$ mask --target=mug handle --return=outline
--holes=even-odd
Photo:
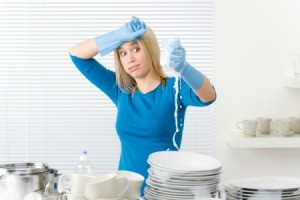
[[[120,187],[124,187],[124,189],[117,195],[120,197],[122,197],[127,191],[129,187],[129,183],[127,178],[126,178],[122,176],[118,175],[116,176],[117,180],[117,182],[119,189]],[[124,185],[124,184],[126,184],[125,188]]]
[[[239,129],[244,131],[244,128],[242,128],[238,125],[242,124],[241,120],[240,122],[237,122],[237,126]]]
[[[66,182],[72,182],[71,178],[73,177],[69,174],[64,174],[60,176],[58,182],[57,187],[57,191],[60,193],[65,192],[70,190],[70,188],[65,188],[64,186]],[[68,181],[65,180],[67,179]]]

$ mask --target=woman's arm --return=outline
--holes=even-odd
[[[184,80],[193,90],[193,91],[202,102],[207,103],[212,101],[216,99],[216,95],[215,91],[208,78],[203,74],[195,68],[188,63],[186,61],[186,53],[185,49],[181,46],[180,41],[178,38],[176,39],[172,39],[168,40],[163,43],[163,47],[164,47],[167,55],[169,56],[166,65],[169,66],[173,69],[180,74],[180,75]]]
[[[94,38],[91,38],[76,45],[70,48],[69,52],[70,54],[79,58],[88,59],[92,58],[96,55],[98,54],[98,50],[96,46],[96,43]]]
[[[203,85],[199,88],[200,89],[194,90],[194,92],[201,100],[202,101],[206,103],[207,102],[208,102],[212,101],[216,99],[216,94],[214,89],[211,84],[209,79],[205,76],[204,77]]]
[[[69,51],[70,57],[74,64],[81,73],[92,83],[101,90],[115,103],[117,102],[117,92],[118,88],[116,85],[115,72],[111,71],[105,67],[94,58],[93,58],[98,52],[97,47],[96,49],[95,39],[89,39],[76,45],[72,47]]]

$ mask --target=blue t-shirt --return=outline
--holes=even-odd
[[[132,94],[125,92],[117,86],[115,72],[108,70],[94,59],[84,59],[71,55],[72,60],[75,65],[84,76],[110,98],[117,108],[116,128],[121,144],[121,152],[119,165],[119,169],[132,171],[140,174],[147,178],[148,174],[147,170],[150,167],[147,162],[148,156],[154,152],[168,150],[176,150],[172,140],[176,129],[174,116],[175,106],[175,91],[174,87],[175,77],[168,78],[165,85],[161,84],[153,90],[145,94],[137,90]],[[182,132],[184,125],[184,119],[187,106],[206,106],[212,103],[213,101],[206,103],[202,102],[188,85],[180,78],[179,84],[180,89],[177,102],[178,106],[178,110],[177,114],[179,131],[176,135],[176,144],[180,147],[182,136]]]

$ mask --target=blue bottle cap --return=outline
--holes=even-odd
[[[87,150],[83,150],[82,153],[83,155],[87,155]]]

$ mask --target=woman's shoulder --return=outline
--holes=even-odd
[[[175,77],[167,77],[166,80],[166,86],[173,86],[175,81]]]

